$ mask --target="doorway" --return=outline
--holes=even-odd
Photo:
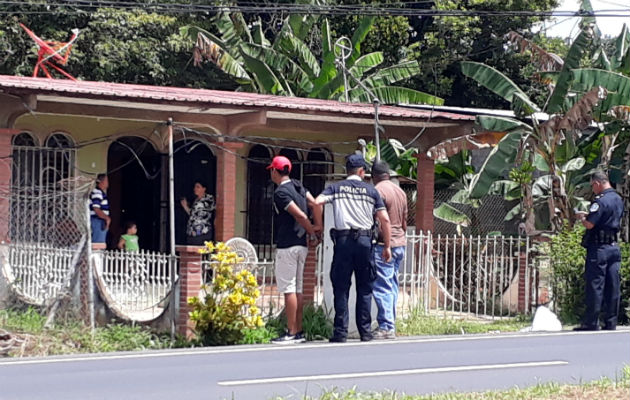
[[[175,202],[175,238],[176,244],[186,244],[186,228],[188,220],[188,216],[179,203],[184,196],[188,201],[190,205],[194,200],[193,188],[196,181],[200,181],[207,186],[207,193],[216,197],[216,157],[205,143],[197,140],[191,140],[187,139],[176,142],[174,146],[174,166],[175,178],[174,182]]]
[[[110,205],[110,216],[112,220],[107,241],[107,248],[115,248],[121,235],[125,233],[125,225],[131,221],[135,222],[138,229],[139,243],[140,249],[160,251],[160,237],[167,232],[162,232],[160,207],[162,172],[162,155],[156,151],[152,144],[144,138],[136,137],[122,137],[113,142],[110,146],[108,152],[108,174],[109,182],[108,197]]]

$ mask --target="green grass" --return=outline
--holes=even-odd
[[[453,393],[422,395],[408,395],[391,391],[383,392],[361,392],[355,389],[343,392],[336,390],[325,391],[320,397],[301,397],[302,400],[579,400],[627,400],[630,396],[630,367],[625,366],[622,377],[616,380],[606,378],[593,382],[580,385],[562,385],[554,383],[541,384],[531,387],[522,389],[516,388],[504,391],[491,391],[479,393]],[[282,400],[282,398],[276,398],[273,400]]]
[[[430,335],[476,334],[477,333],[502,332],[510,332],[517,331],[527,326],[531,325],[531,318],[522,316],[516,318],[491,321],[475,321],[455,319],[450,317],[433,316],[425,314],[420,310],[414,310],[406,317],[398,320],[396,325],[397,334],[401,336]]]
[[[180,340],[172,345],[169,335],[158,335],[143,327],[135,325],[117,324],[111,324],[96,328],[93,332],[81,322],[70,319],[59,321],[49,328],[44,328],[45,317],[32,307],[25,310],[0,310],[0,328],[9,332],[19,340],[20,345],[9,353],[13,356],[42,356],[63,354],[109,352],[116,351],[133,351],[149,349],[157,349],[184,346],[185,342]]]

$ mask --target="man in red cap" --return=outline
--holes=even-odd
[[[322,231],[322,215],[319,208],[313,208],[314,224],[309,220],[307,205],[314,205],[314,198],[303,186],[300,182],[289,177],[292,166],[290,160],[283,156],[276,156],[267,168],[270,172],[272,181],[277,185],[274,195],[274,200],[276,236],[276,245],[275,266],[278,291],[284,293],[285,301],[285,311],[287,319],[287,331],[284,335],[272,340],[273,343],[282,344],[300,343],[306,341],[302,331],[303,289],[303,272],[308,251],[307,244],[307,235],[313,238]]]

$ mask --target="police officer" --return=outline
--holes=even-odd
[[[598,171],[591,176],[591,185],[595,198],[590,206],[588,215],[584,213],[578,215],[587,230],[584,236],[582,245],[587,249],[585,269],[585,299],[586,307],[581,326],[574,328],[578,331],[599,330],[599,312],[604,311],[604,330],[616,330],[620,296],[620,267],[621,255],[617,240],[621,218],[623,214],[623,202],[621,198],[611,186],[607,176],[604,172]]]
[[[357,298],[356,309],[356,321],[361,340],[368,341],[373,339],[371,331],[371,314],[372,286],[376,273],[372,252],[375,218],[379,221],[383,234],[383,246],[382,257],[386,260],[391,260],[390,235],[390,221],[384,204],[379,194],[373,186],[363,181],[367,165],[362,155],[352,154],[346,160],[347,179],[328,186],[314,201],[320,208],[326,203],[333,203],[334,227],[330,232],[334,243],[334,252],[330,275],[333,288],[335,316],[334,321],[334,332],[330,342],[345,342],[348,334],[348,300],[352,274],[355,274]]]

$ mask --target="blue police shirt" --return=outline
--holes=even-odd
[[[594,224],[594,226],[590,231],[601,231],[617,233],[620,228],[620,224],[623,213],[623,201],[614,189],[610,188],[597,195],[591,204],[589,209],[589,213],[586,220]]]
[[[377,211],[386,209],[383,201],[378,192],[373,185],[366,183],[358,175],[351,175],[345,180],[333,184],[329,186],[320,194],[324,196],[326,203],[333,203],[334,224],[336,230],[357,229],[367,230],[372,228],[374,224],[374,215]]]

